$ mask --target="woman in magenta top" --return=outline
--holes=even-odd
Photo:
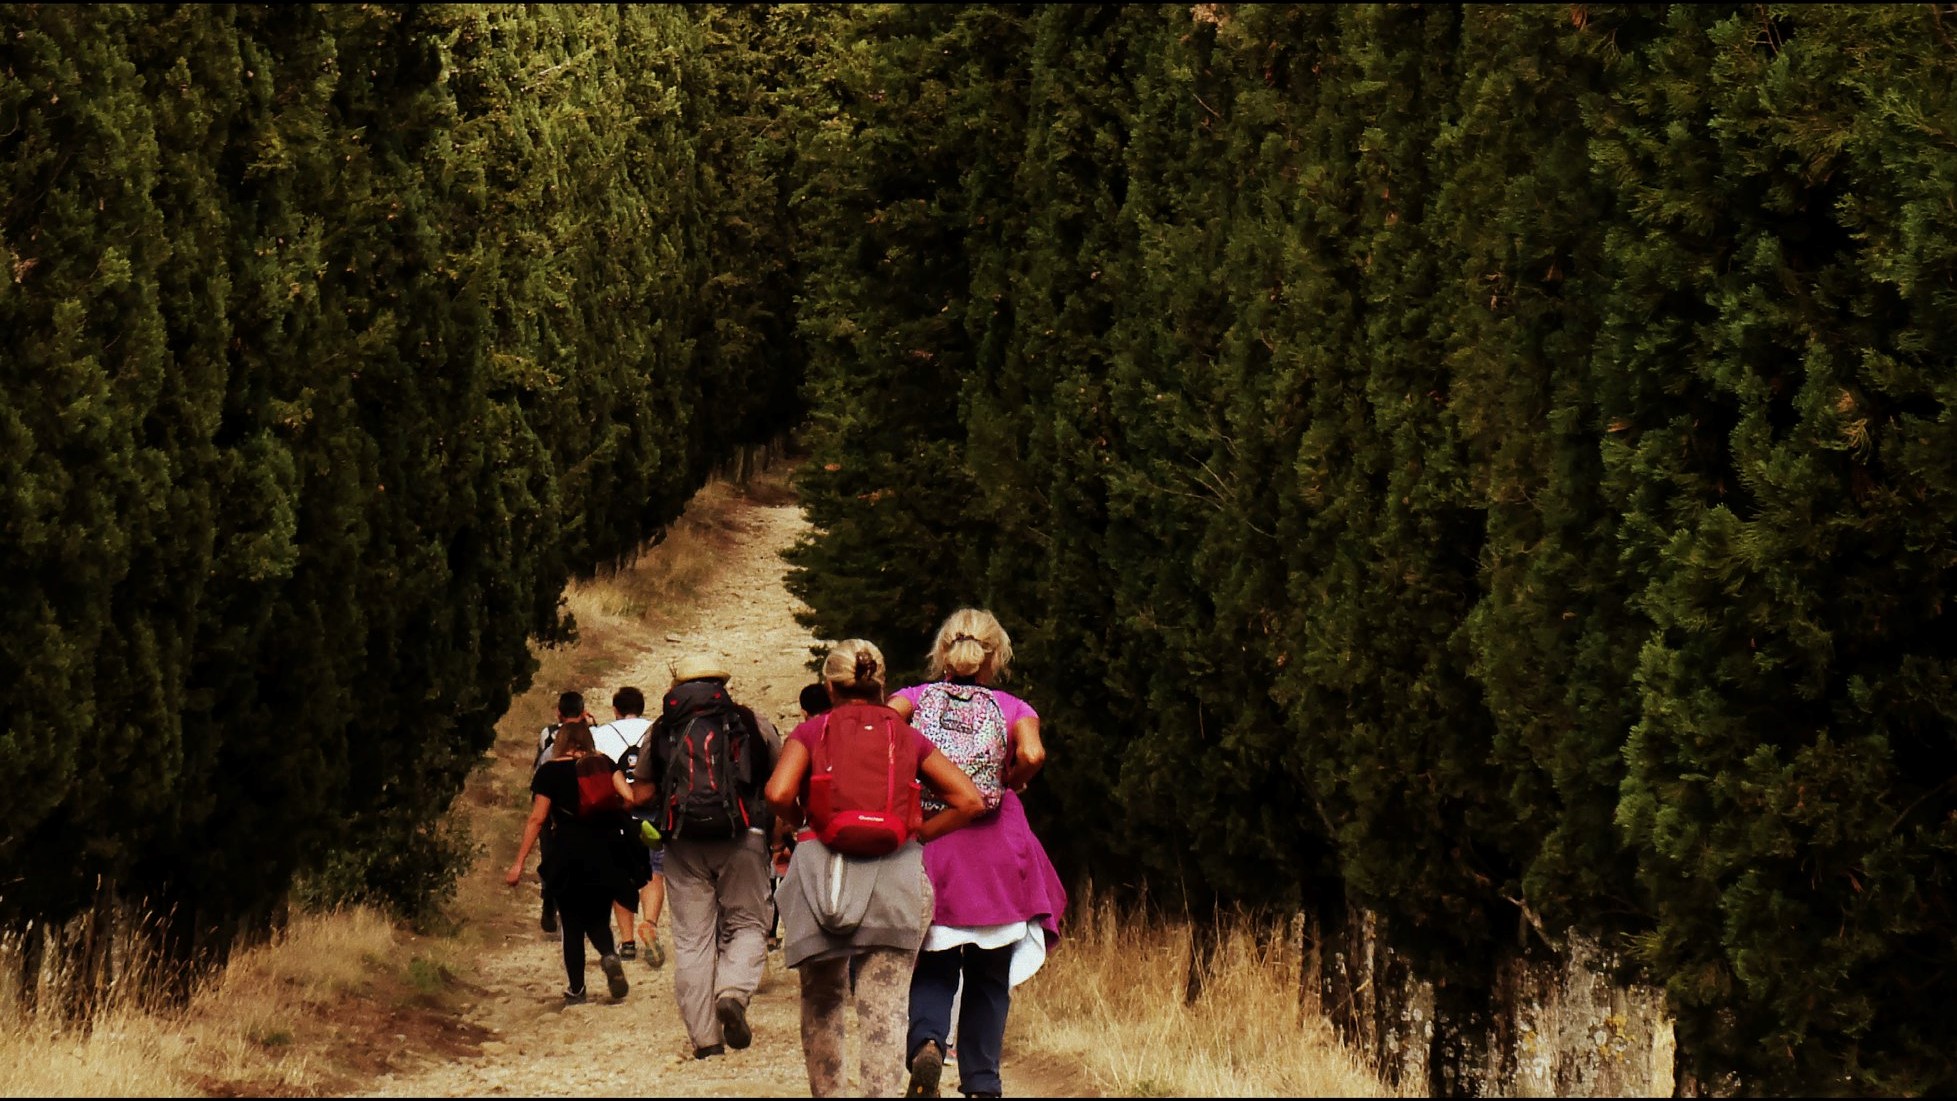
[[[1024,701],[991,685],[1005,676],[1012,654],[1009,636],[991,613],[969,608],[954,612],[940,628],[930,654],[928,683],[901,689],[889,704],[973,779],[988,809],[969,826],[929,841],[924,849],[924,865],[935,894],[935,910],[911,983],[909,1036],[912,1095],[935,1095],[951,1026],[953,999],[963,981],[957,1040],[960,1088],[968,1096],[998,1096],[1002,1091],[1000,1062],[1011,989],[1038,971],[1057,936],[1067,896],[1048,857],[1029,826],[1018,794],[1045,763],[1037,712]]]

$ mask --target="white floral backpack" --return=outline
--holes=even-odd
[[[1005,788],[1005,773],[1010,750],[1010,737],[1003,710],[993,692],[983,686],[938,682],[923,687],[916,696],[911,724],[930,739],[947,758],[969,776],[980,791],[987,812],[999,807]],[[945,804],[926,791],[922,808],[927,815],[945,808]]]

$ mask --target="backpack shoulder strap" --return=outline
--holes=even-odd
[[[821,724],[811,746],[811,775],[818,771],[826,770],[828,757],[828,739],[830,723],[833,711],[823,712]]]

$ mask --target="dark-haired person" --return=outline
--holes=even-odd
[[[562,953],[568,983],[562,998],[567,1006],[586,1001],[584,971],[586,940],[600,953],[600,963],[615,1001],[627,994],[628,986],[609,926],[609,906],[634,899],[635,888],[617,857],[615,818],[623,818],[627,789],[614,761],[596,751],[588,724],[574,720],[559,725],[553,741],[552,756],[537,768],[531,783],[533,802],[514,861],[506,873],[505,883],[513,888],[520,881],[527,858],[548,824],[553,841],[540,860],[538,873],[557,909],[562,931]],[[616,801],[595,813],[580,813],[580,777],[602,772]]]
[[[805,686],[800,693],[800,706],[805,719],[814,717],[830,709],[832,702],[822,681],[818,681]]]
[[[810,829],[801,833],[778,897],[785,936],[784,963],[800,972],[802,1044],[813,1097],[839,1096],[844,1084],[845,1020],[843,1006],[849,995],[849,964],[853,957],[864,957],[855,992],[859,1033],[859,1081],[865,1096],[896,1096],[905,1082],[905,1041],[912,967],[933,913],[931,885],[924,871],[922,842],[961,827],[982,809],[980,794],[967,775],[884,704],[885,673],[882,653],[865,639],[839,642],[824,659],[823,680],[834,707],[801,723],[786,741],[765,793],[771,808],[790,824],[801,824],[809,798],[810,777],[817,747],[831,763],[842,753],[868,753],[901,776],[917,778],[944,802],[945,808],[923,820],[920,831],[892,853],[877,857],[844,856],[827,849]]]
[[[769,943],[771,950],[781,947],[780,909],[775,900],[781,881],[785,878],[794,847],[794,832],[777,818],[778,839],[771,848],[770,897],[774,905],[774,915],[770,926]],[[830,710],[833,704],[826,685],[820,679],[802,688],[799,695],[799,704],[804,721]],[[860,958],[852,962],[851,982],[853,987],[856,970],[860,965]]]
[[[574,721],[590,724],[592,720],[587,711],[583,695],[576,691],[565,691],[558,697],[556,721],[543,727],[538,737],[538,747],[533,760],[533,771],[551,758],[554,741],[563,724]],[[541,903],[540,926],[545,933],[556,933],[558,929],[557,912],[546,885],[540,892]],[[546,822],[540,842],[540,860],[547,859],[551,841],[551,829]]]
[[[638,894],[638,911],[619,906],[615,912],[620,937],[619,954],[623,960],[633,960],[637,955],[634,920],[637,915],[636,934],[645,941],[645,955],[649,965],[656,969],[664,963],[664,950],[658,939],[657,929],[665,898],[664,846],[645,851],[644,857],[647,867]],[[643,717],[645,699],[641,690],[633,686],[622,686],[612,696],[613,722],[593,728],[593,738],[598,751],[612,758],[628,776],[635,764],[643,740],[652,723]],[[637,829],[636,819],[630,828]]]

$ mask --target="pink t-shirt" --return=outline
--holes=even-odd
[[[896,718],[888,709],[879,705],[843,704],[832,710],[803,721],[789,735],[790,740],[800,742],[813,756],[816,740],[821,734],[827,721],[840,712],[846,712],[848,717],[860,717],[865,710],[882,711]],[[909,736],[899,744],[907,744],[915,751],[916,760],[909,770],[909,774],[916,775],[924,759],[937,750],[935,744],[925,735],[898,718],[898,724]],[[805,800],[807,793],[807,778],[805,775],[802,794]]]

